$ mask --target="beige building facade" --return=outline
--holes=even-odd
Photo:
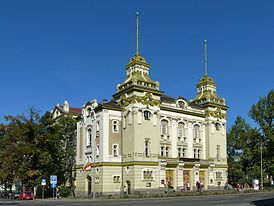
[[[76,188],[76,193],[83,195],[90,195],[94,192],[108,194],[124,192],[125,193],[163,191],[165,186],[179,190],[186,190],[189,185],[191,190],[195,189],[196,182],[202,183],[206,189],[223,187],[227,180],[226,122],[226,112],[228,108],[225,104],[225,100],[217,95],[215,82],[206,73],[197,84],[197,95],[194,99],[189,101],[182,97],[175,98],[167,96],[161,91],[159,82],[151,80],[149,73],[150,66],[142,56],[137,52],[126,66],[126,80],[117,86],[117,91],[113,96],[112,100],[99,103],[95,99],[83,104],[81,118],[77,125]]]

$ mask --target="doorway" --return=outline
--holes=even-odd
[[[91,195],[92,187],[92,177],[89,175],[87,175],[88,189],[88,195],[90,196]]]

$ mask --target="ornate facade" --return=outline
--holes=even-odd
[[[224,186],[227,180],[226,124],[226,115],[227,107],[224,99],[219,97],[216,92],[216,85],[211,77],[204,75],[197,85],[198,95],[192,100],[188,101],[182,97],[175,98],[167,96],[161,91],[159,82],[151,80],[149,74],[150,66],[138,52],[130,60],[126,67],[126,80],[121,84],[117,85],[117,91],[113,96],[112,100],[99,103],[95,100],[87,102],[82,108],[82,115],[77,127],[77,149],[76,192],[87,195],[93,192],[104,193],[118,193],[122,191],[129,193],[148,190],[155,191],[162,190],[166,184],[176,190],[185,188],[188,183],[193,190],[197,181],[202,182],[206,189]]]

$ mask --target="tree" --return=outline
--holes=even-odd
[[[260,133],[262,137],[261,143],[262,143],[265,149],[263,152],[264,156],[264,166],[263,166],[266,170],[267,173],[272,176],[274,175],[274,149],[273,151],[274,145],[274,91],[272,90],[266,95],[268,96],[260,98],[258,102],[255,104],[253,104],[248,115],[258,124]]]
[[[228,178],[230,182],[237,183],[242,183],[240,184],[248,183],[250,184],[254,178],[258,178],[260,173],[258,161],[259,161],[259,149],[258,145],[261,140],[261,137],[257,130],[250,127],[250,125],[242,118],[238,116],[234,124],[228,134],[227,143],[228,159],[229,171]]]

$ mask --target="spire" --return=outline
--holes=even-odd
[[[139,13],[137,10],[136,15],[136,54],[139,54],[138,45],[138,39],[139,41],[138,32],[139,22],[138,21],[139,17]]]
[[[204,63],[205,75],[209,74],[208,73],[208,72],[207,69],[208,71],[207,64],[207,40],[204,40]]]

